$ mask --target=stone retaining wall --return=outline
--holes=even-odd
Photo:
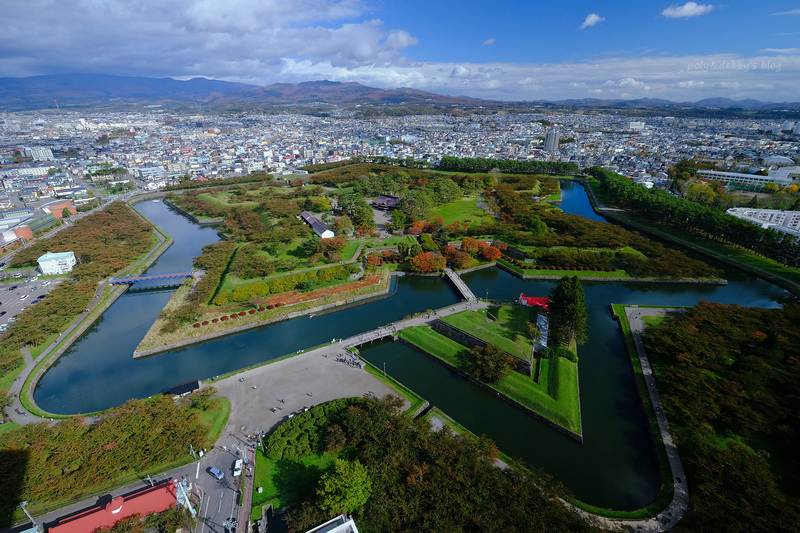
[[[581,434],[575,433],[559,425],[537,412],[509,397],[447,362],[436,356],[436,355],[426,351],[404,339],[400,338],[399,341],[405,344],[430,358],[490,393],[494,395],[542,422],[553,429],[583,445],[583,438]]]
[[[200,219],[179,207],[165,198],[164,203],[181,214],[199,225],[204,226],[212,226],[221,224],[225,220],[221,218],[207,219]]]
[[[388,293],[390,288],[390,284],[388,284],[386,289],[381,291],[359,296],[342,301],[332,303],[300,311],[296,311],[276,317],[244,325],[218,332],[212,333],[184,341],[148,350],[135,350],[132,357],[136,358],[145,357],[205,342],[217,338],[230,335],[258,327],[317,313],[324,310],[372,298],[376,296]]]
[[[582,282],[615,283],[652,283],[675,284],[690,284],[713,285],[719,285],[723,286],[728,284],[728,280],[722,279],[713,280],[695,279],[655,278],[617,278],[595,277],[583,277],[579,276]],[[552,280],[556,281],[561,279],[564,275],[534,275],[520,274],[513,269],[500,263],[496,263],[498,267],[524,280]]]
[[[462,270],[454,271],[455,272],[460,276],[460,275],[479,270],[480,270],[498,265],[497,264],[496,262],[490,262],[492,263],[488,263],[474,267]]]
[[[486,347],[489,343],[467,332],[449,324],[437,318],[432,324],[432,329],[438,333],[455,341],[469,348],[477,347]],[[514,358],[516,365],[516,371],[527,376],[531,376],[531,371],[532,367],[530,361],[524,360],[503,350],[503,352]]]

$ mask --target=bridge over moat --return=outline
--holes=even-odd
[[[190,278],[194,277],[195,271],[191,270],[192,271],[173,272],[169,273],[149,274],[135,275],[120,277],[113,277],[109,279],[109,283],[113,285],[132,285],[140,283],[173,279]]]

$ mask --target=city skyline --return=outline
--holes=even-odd
[[[151,5],[131,0],[81,1],[69,3],[11,0],[6,7],[6,30],[0,38],[0,76],[11,77],[77,72],[187,79],[201,77],[263,85],[324,79],[385,88],[409,87],[444,94],[510,101],[579,98],[623,99],[656,98],[681,102],[713,97],[748,98],[774,102],[795,101],[800,93],[800,49],[796,45],[800,4],[778,0],[765,6],[736,1],[724,4],[698,3],[573,2],[568,6],[515,1],[487,4],[472,0],[429,4],[416,0],[398,0],[391,3],[380,0],[309,0],[290,4],[269,0],[214,0],[179,2],[171,0]]]

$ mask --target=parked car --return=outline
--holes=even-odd
[[[51,281],[49,280],[45,280],[42,284],[42,286],[47,286],[51,284]]]
[[[224,473],[219,469],[215,467],[209,467],[207,470],[208,473],[219,480],[222,480],[224,477]]]
[[[0,311],[0,317],[4,316],[4,315],[8,313],[6,311],[2,311],[1,313]]]
[[[19,273],[14,274],[14,278],[20,278],[22,277],[22,273],[17,272]]]
[[[233,476],[236,477],[242,474],[243,461],[240,458],[234,462],[233,467]]]
[[[36,304],[40,302],[42,300],[38,299],[36,299],[32,301],[31,304]]]
[[[32,292],[36,291],[38,288],[38,287],[34,285],[35,286],[30,287],[29,291]]]
[[[39,279],[38,276],[33,276],[29,279],[32,281],[37,281]]]
[[[11,291],[15,290],[19,287],[16,285],[11,286],[8,290]]]
[[[43,295],[38,295],[37,298],[38,299],[40,300],[45,298],[46,296],[46,294],[41,294]]]
[[[26,294],[23,294],[20,298],[20,300],[24,300],[28,298],[30,296]]]

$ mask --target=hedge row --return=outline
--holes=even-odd
[[[324,432],[323,431],[328,425],[336,422],[347,407],[361,401],[361,398],[342,398],[319,405],[296,415],[276,428],[268,438],[265,444],[265,455],[274,460],[284,459],[289,460],[298,460],[310,455],[322,453]]]
[[[564,265],[543,265],[537,264],[535,265],[514,259],[508,256],[502,257],[505,261],[525,270],[552,270],[575,271],[597,271],[612,272],[619,269],[611,267],[570,266]]]
[[[266,308],[262,306],[255,309],[251,309],[247,311],[241,311],[208,320],[204,320],[201,322],[195,322],[193,325],[194,328],[198,328],[202,326],[206,326],[210,324],[215,324],[221,321],[225,321],[248,315],[253,315],[257,312],[263,312],[267,309],[271,310],[277,307],[281,307],[283,303],[269,304]]]
[[[248,302],[253,296],[264,297],[291,291],[296,289],[309,290],[321,284],[339,280],[346,280],[351,274],[360,271],[358,265],[338,265],[317,270],[313,270],[303,273],[296,273],[266,281],[252,283],[238,287],[232,290],[220,291],[213,299],[214,305],[224,305],[229,302]]]

